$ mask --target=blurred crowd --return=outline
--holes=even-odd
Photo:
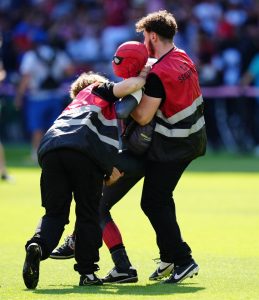
[[[206,117],[210,148],[216,150],[223,147],[231,151],[259,151],[259,125],[255,114],[259,111],[259,94],[247,92],[246,86],[259,86],[259,64],[257,58],[259,54],[259,0],[224,0],[220,1],[210,0],[205,1],[189,0],[77,0],[73,1],[67,0],[0,0],[0,34],[2,69],[0,73],[0,94],[2,99],[9,95],[14,100],[22,75],[21,66],[26,53],[36,49],[40,45],[48,45],[65,53],[73,66],[60,81],[64,83],[70,82],[81,72],[91,70],[101,72],[110,78],[116,80],[112,74],[111,61],[116,47],[121,43],[128,40],[143,40],[142,36],[135,33],[135,22],[144,15],[155,10],[166,9],[174,14],[178,23],[178,33],[175,39],[176,46],[185,50],[195,62],[199,71],[200,83],[204,90],[204,96],[206,104]],[[13,133],[14,139],[19,137]],[[221,87],[216,89],[212,87]]]

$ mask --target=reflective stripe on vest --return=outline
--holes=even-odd
[[[75,119],[63,120],[65,119],[56,120],[55,124],[58,126],[63,126],[61,127],[68,126],[82,126],[82,125],[86,126],[92,131],[97,134],[100,140],[119,149],[119,144],[118,140],[113,140],[115,139],[110,138],[99,133],[96,127],[94,126],[89,118],[86,118],[82,119]],[[114,120],[112,120],[112,123],[114,123]]]
[[[171,124],[175,124],[180,121],[192,115],[197,109],[197,107],[203,103],[203,99],[201,94],[199,97],[194,100],[192,104],[181,111],[172,116],[168,118],[165,118],[160,109],[157,112],[157,117],[161,118],[164,121]]]
[[[205,120],[203,116],[202,116],[196,123],[191,126],[191,128],[185,129],[169,129],[166,127],[162,125],[157,123],[155,128],[155,132],[159,133],[165,136],[172,138],[184,138],[189,136],[194,133],[199,131],[205,124]]]

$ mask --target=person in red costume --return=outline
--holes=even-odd
[[[114,185],[108,186],[104,185],[99,209],[100,213],[100,224],[102,231],[103,240],[110,252],[114,265],[112,269],[102,281],[106,283],[130,283],[138,281],[137,271],[132,265],[127,254],[120,231],[112,218],[110,210],[116,203],[122,199],[125,194],[144,176],[144,156],[131,152],[123,146],[123,150],[118,156],[115,165],[118,169],[124,171],[124,176],[117,181]],[[142,93],[138,91],[132,95],[129,95],[123,98],[123,101],[119,101],[115,103],[115,107],[118,118],[127,123],[127,118],[132,110],[140,101]],[[124,59],[118,64],[121,58],[125,55],[124,48],[124,43],[117,50],[113,59],[113,69],[115,74],[119,77],[124,78],[128,77],[128,72],[134,65],[132,60],[136,61],[136,57],[130,60]],[[65,239],[65,243],[56,249],[51,253],[50,258],[55,259],[68,259],[74,257],[75,237],[75,231]],[[70,88],[74,98],[84,86],[83,82],[78,82]],[[138,142],[134,142],[134,150],[140,151]],[[150,134],[146,130],[147,126],[144,126],[145,134]],[[150,66],[154,61],[146,63]],[[143,151],[141,147],[141,153]]]

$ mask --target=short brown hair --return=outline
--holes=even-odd
[[[172,40],[177,31],[177,24],[174,16],[166,10],[159,10],[161,11],[154,12],[149,14],[138,21],[135,26],[136,26],[136,30],[137,32],[141,32],[145,30],[148,32],[154,32],[158,34],[159,36],[163,38]]]
[[[71,85],[70,90],[70,95],[71,99],[75,99],[78,93],[85,88],[90,85],[96,82],[100,83],[104,83],[108,81],[108,79],[103,76],[98,74],[91,71],[86,73],[87,72],[82,73]]]

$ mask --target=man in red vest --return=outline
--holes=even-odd
[[[171,275],[163,283],[177,283],[187,278],[198,274],[199,267],[192,257],[190,246],[182,238],[179,226],[177,222],[173,193],[178,182],[190,162],[199,156],[204,155],[206,150],[206,138],[205,123],[203,113],[204,104],[199,84],[198,75],[195,65],[187,54],[182,50],[177,48],[173,41],[174,36],[177,31],[177,22],[172,14],[165,10],[152,13],[139,20],[136,24],[136,32],[143,32],[145,45],[148,49],[149,57],[155,57],[157,61],[153,66],[147,78],[143,97],[131,115],[140,125],[145,125],[155,118],[156,124],[147,157],[141,203],[142,209],[150,221],[156,233],[158,247],[160,254],[161,263],[155,272],[150,276],[150,280],[155,280]]]

